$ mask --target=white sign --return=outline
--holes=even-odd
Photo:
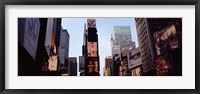
[[[142,61],[140,53],[139,48],[137,48],[131,51],[127,54],[128,58],[128,65],[129,69],[131,69],[142,64]]]
[[[25,22],[25,28],[24,41],[23,45],[24,47],[32,57],[35,61],[37,49],[38,40],[40,28],[40,23],[38,18],[27,18]]]
[[[135,60],[133,59],[132,58],[129,62],[129,69],[133,68],[134,67],[138,66],[142,64],[142,62],[141,58],[139,58]]]
[[[116,46],[112,46],[112,54],[119,54],[120,52],[120,46],[118,45],[114,45]]]

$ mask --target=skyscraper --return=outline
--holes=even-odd
[[[152,38],[150,34],[149,28],[148,24],[149,26],[147,19],[143,18],[135,18],[136,26],[137,33],[139,46],[141,54],[142,60],[142,66],[144,74],[142,75],[154,75],[155,73],[153,69],[155,68],[153,61],[154,55],[154,50],[152,46],[151,39],[152,41]]]
[[[96,25],[96,20],[92,18],[88,18],[90,19],[87,19],[87,30],[85,31],[88,31],[84,34],[85,36],[84,41],[85,39],[85,47],[83,44],[84,49],[83,52],[87,51],[86,52],[85,57],[86,64],[85,62],[85,75],[88,76],[98,76],[100,75],[99,72],[100,71],[99,66],[99,58],[98,43],[98,37]]]
[[[68,60],[68,75],[71,76],[77,76],[77,58],[75,57],[69,57]]]
[[[111,43],[112,55],[114,59],[113,60],[113,68],[112,73],[114,76],[118,76],[119,74],[124,76],[126,75],[130,75],[129,71],[128,70],[127,53],[128,53],[130,49],[135,49],[135,42],[132,42],[132,39],[130,26],[114,26],[113,30],[111,34],[111,40],[110,38]]]
[[[67,30],[65,29],[61,29],[60,38],[59,54],[60,65],[60,68],[62,72],[63,73],[67,73],[68,69],[66,68],[68,68],[68,64],[67,64],[68,62],[67,58],[68,60],[69,48],[69,35]]]
[[[82,52],[82,56],[79,57],[79,68],[80,76],[85,76],[86,75],[86,71],[85,73],[87,66],[86,64],[87,60],[87,44],[86,46],[87,42],[87,31],[86,24],[84,24],[84,30],[83,35],[83,39]]]

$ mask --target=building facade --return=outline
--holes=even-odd
[[[128,64],[127,55],[129,50],[134,49],[135,49],[135,42],[132,42],[132,39],[130,26],[114,26],[113,30],[111,34],[111,39],[110,37],[111,45],[112,55],[114,59],[113,60],[113,65],[112,63],[113,67],[112,74],[114,74],[114,76],[117,76],[122,75],[120,76],[130,75],[128,68]]]
[[[84,25],[84,30],[83,35],[83,39],[82,52],[82,56],[79,57],[79,68],[80,76],[86,76],[86,67],[87,67],[86,63],[88,59],[87,58],[87,44],[86,46],[87,42],[87,28],[85,23]]]
[[[68,64],[69,50],[69,39],[70,37],[68,31],[65,29],[61,29],[60,41],[59,52],[60,67],[60,68],[62,72],[63,73],[67,73],[68,71],[68,65],[67,62]]]
[[[77,58],[75,57],[69,57],[68,60],[68,75],[71,76],[77,76]]]
[[[121,53],[121,47],[126,46],[132,43],[132,39],[131,34],[130,26],[114,26],[113,30],[111,34],[111,38],[110,41],[111,41],[111,45],[112,55],[118,54]]]
[[[98,44],[98,37],[96,25],[96,20],[92,18],[88,18],[90,19],[87,19],[87,27],[85,23],[84,33],[83,36],[84,36],[83,39],[82,54],[85,62],[84,61],[85,67],[84,72],[81,72],[81,75],[86,76],[100,76],[99,70],[100,72],[99,63],[100,65],[99,61],[99,57]]]

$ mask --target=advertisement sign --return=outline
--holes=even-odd
[[[87,20],[87,24],[88,28],[96,28],[96,20],[94,18],[90,18],[88,19]]]
[[[157,55],[166,54],[168,48],[169,49],[175,49],[179,47],[178,44],[179,46],[176,30],[175,25],[171,25],[171,26],[167,28],[160,31],[154,33],[155,45],[156,53]]]
[[[36,56],[38,41],[39,34],[40,28],[40,23],[38,18],[27,18],[25,22],[24,42],[23,45],[24,47],[28,52],[35,61]]]
[[[99,70],[98,62],[98,58],[89,58],[88,64],[87,68],[88,66],[88,73],[98,72]]]
[[[122,45],[120,52],[121,50],[122,56],[127,56],[128,52],[131,50],[135,49],[134,44],[135,43],[130,43],[130,44],[123,46]]]
[[[157,76],[165,76],[173,74],[172,73],[172,67],[170,63],[168,62],[167,61],[165,57],[163,56],[157,56],[155,59],[155,67]]]
[[[97,42],[88,42],[88,57],[97,57],[97,49],[98,51],[97,46]]]
[[[170,55],[169,50],[171,50],[179,48],[179,46],[177,34],[176,30],[175,25],[172,25],[160,31],[154,33],[155,44],[156,54],[155,63],[156,71],[157,75],[162,76],[167,75],[171,75],[172,73],[172,69],[170,59]]]
[[[131,51],[129,51],[128,55],[127,53],[128,57],[128,65],[129,69],[131,69],[142,64],[142,60],[141,55],[139,49],[140,48],[137,48]]]
[[[48,61],[49,64],[48,69],[51,71],[57,71],[57,56],[50,56],[49,60]]]
[[[112,54],[114,55],[115,54],[119,54],[120,52],[120,46],[118,45],[114,45],[116,46],[112,46]]]

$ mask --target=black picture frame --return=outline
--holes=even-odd
[[[104,94],[108,93],[108,94],[112,93],[117,94],[192,94],[199,93],[199,63],[198,65],[199,61],[198,55],[199,57],[199,51],[200,43],[198,43],[200,39],[200,25],[200,0],[28,0],[1,0],[0,3],[0,15],[1,13],[0,20],[0,62],[0,92],[3,94],[22,94],[20,93],[29,94],[34,93],[41,94],[45,94],[43,93],[50,94],[62,94],[66,93],[71,94],[71,93],[75,94],[78,93],[91,94],[96,93],[100,94],[100,93]],[[5,49],[5,41],[6,43],[5,36],[5,6],[7,5],[195,5],[195,56],[195,89],[144,89],[127,89],[121,89],[115,90],[117,89],[107,90],[108,89],[101,90],[97,89],[93,90],[85,89],[87,90],[74,90],[64,89],[66,90],[56,89],[51,90],[45,89],[27,89],[23,90],[23,89],[18,90],[14,89],[5,89],[5,80],[6,82],[5,75]]]

